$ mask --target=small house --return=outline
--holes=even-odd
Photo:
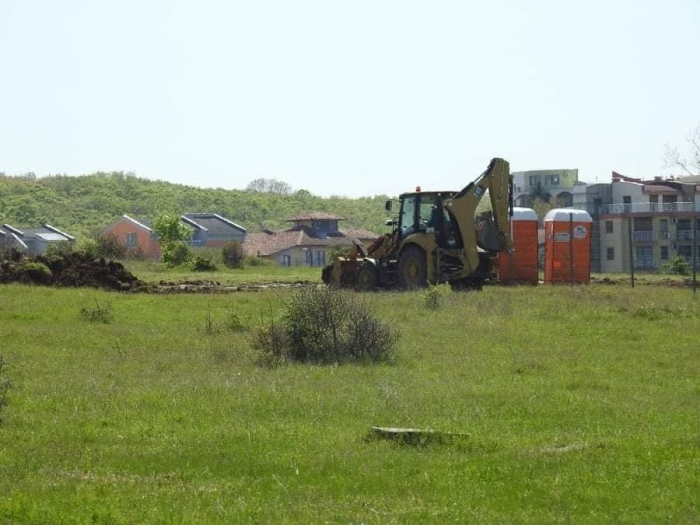
[[[188,213],[181,216],[181,220],[193,230],[191,241],[192,246],[222,247],[227,243],[233,241],[243,242],[246,236],[247,230],[234,222],[219,215],[214,213]]]
[[[378,234],[363,229],[341,229],[338,224],[345,218],[324,212],[308,212],[286,220],[293,223],[292,227],[286,230],[278,231],[266,230],[262,232],[248,234],[243,245],[245,254],[251,256],[257,256],[274,262],[283,266],[302,266],[323,267],[330,262],[329,252],[332,247],[339,246],[351,248],[356,239],[366,245],[377,239]]]
[[[22,250],[23,248],[32,255],[39,255],[44,254],[51,245],[55,245],[62,242],[66,242],[72,244],[76,242],[74,237],[48,224],[44,224],[40,227],[36,228],[24,228],[14,227],[8,224],[3,224],[1,228],[4,233],[3,243],[11,244],[16,248]]]
[[[145,219],[135,219],[125,214],[103,230],[100,235],[105,236],[110,235],[114,236],[118,243],[126,246],[129,251],[142,253],[149,257],[157,260],[160,256],[160,245],[157,236],[150,226],[152,221]]]

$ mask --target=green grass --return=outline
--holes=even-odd
[[[482,293],[441,293],[437,307],[427,307],[421,292],[367,294],[378,316],[401,330],[396,364],[373,366],[259,366],[241,324],[251,330],[266,315],[280,311],[285,292],[275,290],[214,295],[123,295],[94,290],[67,290],[13,285],[0,287],[0,351],[7,362],[3,373],[11,382],[0,426],[0,523],[699,523],[700,466],[698,333],[700,326],[699,302],[687,288],[599,286],[486,287]],[[467,436],[452,444],[416,447],[367,438],[372,425],[427,428]],[[85,310],[109,310],[107,320],[80,314]],[[239,320],[237,332],[229,328],[232,315]]]
[[[124,265],[127,270],[146,282],[157,282],[162,280],[171,281],[179,281],[196,279],[215,281],[225,284],[262,284],[274,282],[292,283],[299,282],[321,282],[321,267],[313,267],[245,266],[239,269],[230,269],[218,264],[218,270],[213,272],[192,272],[186,268],[167,268],[161,262],[145,261],[124,261]]]

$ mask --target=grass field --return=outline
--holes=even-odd
[[[326,366],[291,365],[272,368],[261,366],[248,338],[261,319],[280,311],[286,292],[274,290],[213,295],[123,295],[95,290],[54,289],[9,285],[0,287],[0,354],[5,358],[0,377],[11,382],[0,413],[0,523],[619,523],[700,523],[700,361],[699,357],[700,307],[690,290],[656,286],[486,287],[483,292],[458,294],[443,290],[437,309],[428,308],[422,292],[366,294],[378,317],[400,330],[394,364]],[[453,442],[415,446],[367,438],[373,425],[432,429],[464,436]]]

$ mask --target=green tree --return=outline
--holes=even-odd
[[[280,194],[287,195],[292,193],[292,188],[288,183],[274,179],[259,178],[250,182],[246,187],[246,191],[251,192]]]
[[[190,236],[190,231],[177,215],[163,214],[156,218],[153,224],[153,230],[158,236],[161,244],[166,244],[176,242],[180,242],[188,240]]]
[[[178,215],[162,214],[154,221],[153,230],[158,236],[161,248],[163,262],[172,266],[179,266],[188,262],[191,258],[192,252],[186,241],[190,238],[191,232],[180,219]]]

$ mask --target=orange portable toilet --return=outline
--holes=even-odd
[[[498,281],[505,282],[539,283],[538,256],[538,217],[533,209],[514,207],[511,219],[511,228],[513,244],[513,251],[509,253],[499,253],[498,274]]]
[[[590,283],[590,270],[592,218],[586,211],[582,210],[563,208],[549,210],[544,219],[545,229],[545,258],[544,283]]]

